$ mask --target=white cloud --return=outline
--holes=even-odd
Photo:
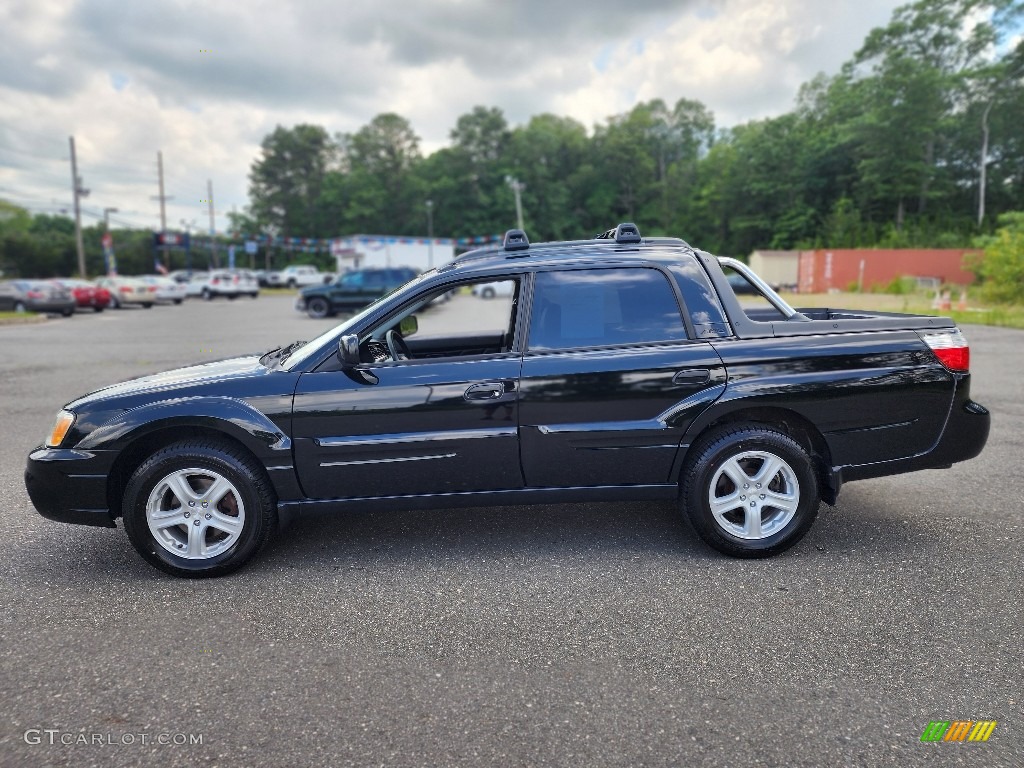
[[[514,125],[542,112],[569,115],[589,125],[632,107],[638,100],[696,98],[709,105],[721,127],[789,110],[799,86],[820,71],[833,72],[856,50],[871,27],[884,24],[900,0],[774,0],[634,0],[592,0],[588,4],[526,0],[516,3],[457,0],[310,2],[291,4],[268,0],[213,4],[198,0],[151,0],[133,5],[106,0],[8,0],[0,6],[0,195],[41,204],[70,198],[67,135],[77,136],[80,172],[93,192],[85,205],[97,209],[113,204],[124,212],[118,218],[153,227],[157,222],[155,154],[164,151],[170,225],[195,218],[205,228],[206,178],[213,179],[219,211],[246,204],[247,174],[261,141],[275,126],[309,122],[323,125],[331,132],[356,130],[380,112],[394,111],[410,119],[427,152],[444,145],[457,118],[478,104],[501,107]]]

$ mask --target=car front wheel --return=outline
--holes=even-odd
[[[133,473],[125,491],[123,507],[125,528],[132,544],[147,562],[172,575],[194,578],[226,575],[241,567],[259,551],[276,525],[276,508],[271,487],[260,465],[240,450],[215,442],[202,440],[177,442],[156,452]]]
[[[730,556],[748,558],[766,557],[782,552],[797,543],[807,532],[815,519],[820,503],[818,483],[812,459],[801,445],[788,436],[770,428],[751,425],[730,427],[712,433],[693,447],[694,454],[684,470],[683,502],[686,515],[702,539],[712,547]]]
[[[310,317],[316,319],[326,318],[330,312],[330,306],[327,300],[318,296],[309,300],[307,306],[307,312]]]

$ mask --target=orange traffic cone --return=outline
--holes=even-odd
[[[931,309],[936,310],[940,309],[941,299],[940,293],[937,289],[931,305]]]
[[[951,291],[947,290],[942,294],[940,306],[940,311],[948,311],[952,309],[952,304]]]
[[[961,291],[959,300],[957,304],[957,311],[963,312],[967,310],[967,293],[966,289]]]

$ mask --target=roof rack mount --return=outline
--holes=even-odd
[[[594,239],[602,239],[615,240],[616,243],[640,243],[642,238],[638,228],[634,223],[620,223],[617,227],[606,231],[595,236]]]
[[[503,241],[503,249],[506,251],[512,251],[525,250],[529,249],[530,245],[527,235],[522,229],[510,229],[505,234]]]

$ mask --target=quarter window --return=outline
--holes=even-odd
[[[538,273],[536,277],[529,345],[529,350],[540,351],[602,346],[640,344],[684,340],[687,336],[675,296],[666,278],[657,270],[645,268],[558,271]]]

